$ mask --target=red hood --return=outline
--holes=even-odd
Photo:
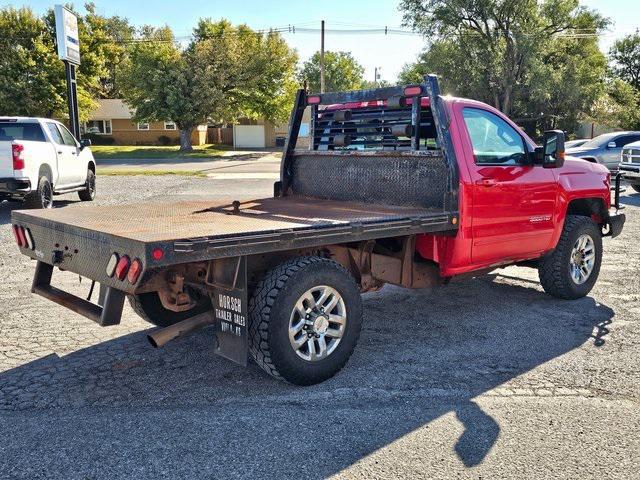
[[[599,173],[605,175],[610,173],[608,169],[603,165],[567,155],[563,166],[560,170],[561,173],[585,173],[589,172],[594,173]]]

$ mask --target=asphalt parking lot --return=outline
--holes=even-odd
[[[621,199],[626,205],[627,223],[621,237],[605,240],[605,254],[599,281],[589,297],[576,301],[561,301],[543,294],[534,270],[512,267],[430,291],[408,291],[391,287],[364,296],[365,318],[359,345],[343,372],[323,384],[302,388],[273,381],[254,366],[242,368],[213,355],[210,336],[205,330],[154,351],[144,339],[149,326],[126,307],[121,325],[104,328],[29,292],[34,264],[19,254],[9,229],[11,204],[0,204],[0,429],[0,478],[63,478],[67,479],[168,478],[530,478],[640,479],[640,241],[640,194],[625,193]],[[234,184],[211,177],[99,177],[98,203],[109,204],[170,198],[235,197],[270,196],[272,180],[247,178]],[[70,291],[87,292],[89,283],[69,273],[56,273],[57,282]],[[66,195],[59,204],[65,208],[83,208],[74,195]]]

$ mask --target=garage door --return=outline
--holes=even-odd
[[[235,125],[233,130],[234,138],[234,147],[239,148],[265,148],[265,129],[264,125]]]

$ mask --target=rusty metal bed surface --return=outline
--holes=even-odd
[[[35,211],[31,210],[15,211],[14,217],[45,227],[54,227],[60,229],[62,225],[143,242],[162,242],[201,237],[241,237],[247,235],[263,234],[356,224],[366,224],[404,220],[418,226],[427,223],[448,224],[449,215],[440,208],[426,208],[369,204],[347,201],[338,201],[296,196],[267,198],[240,202],[239,209],[234,213],[233,201],[209,201],[205,200],[164,203],[149,202],[136,204],[105,206],[88,206]]]

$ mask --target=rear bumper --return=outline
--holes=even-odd
[[[27,178],[16,178],[11,177],[7,178],[0,178],[0,193],[4,193],[14,195],[25,195],[31,192],[31,181]]]

